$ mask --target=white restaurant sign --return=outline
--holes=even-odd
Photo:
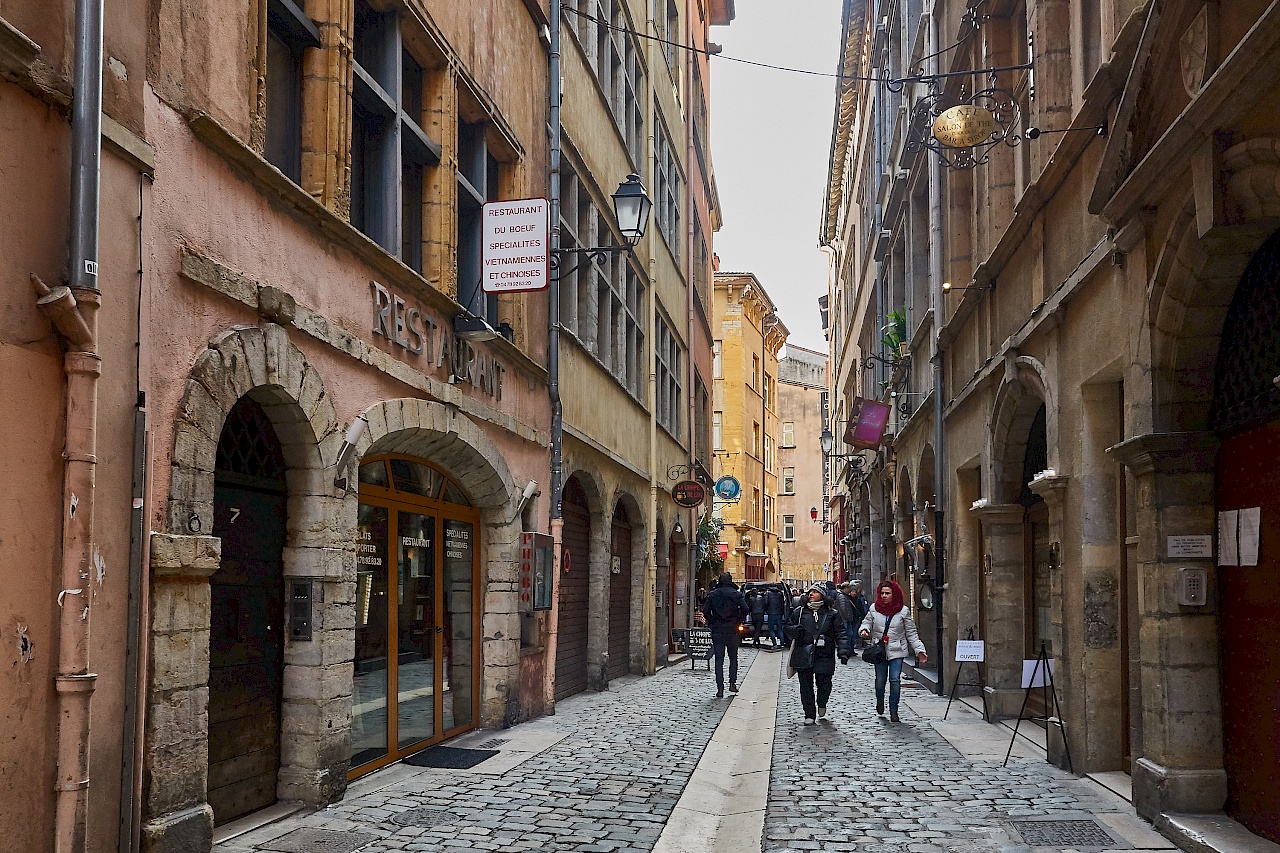
[[[544,198],[491,202],[484,205],[482,217],[483,263],[482,289],[489,293],[504,293],[537,291],[549,288],[549,232],[548,203]]]

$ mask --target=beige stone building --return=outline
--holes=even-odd
[[[1274,539],[1276,364],[1277,175],[1280,128],[1271,104],[1280,91],[1280,75],[1266,59],[1280,46],[1280,12],[1264,3],[1027,0],[986,6],[962,23],[969,3],[940,1],[922,18],[919,3],[849,1],[845,5],[843,72],[905,79],[903,92],[850,80],[839,91],[823,241],[836,252],[837,274],[829,297],[835,418],[845,418],[855,395],[893,402],[890,439],[874,454],[847,514],[867,531],[862,548],[874,567],[942,585],[945,685],[953,675],[953,642],[971,631],[986,641],[985,698],[997,717],[1019,713],[1022,663],[1043,650],[1053,659],[1064,730],[1049,730],[1049,759],[1076,771],[1121,770],[1131,774],[1135,807],[1142,816],[1222,810],[1260,836],[1280,841],[1277,712],[1268,685],[1276,682],[1276,592],[1263,578],[1279,558]],[[931,122],[912,118],[909,107],[933,85],[959,99],[962,75],[932,84],[916,75],[1031,65],[973,77],[1003,90],[1012,137],[954,169],[970,149],[942,149],[950,164],[918,143]],[[926,546],[941,545],[944,564]],[[940,59],[928,56],[960,41]]]
[[[778,505],[779,564],[782,576],[805,584],[829,579],[842,580],[832,576],[833,554],[830,520],[824,512],[824,461],[819,437],[826,423],[823,414],[827,398],[827,354],[813,351],[788,343],[778,365]]]
[[[741,486],[737,500],[717,496],[715,508],[724,523],[720,541],[726,554],[725,567],[738,580],[781,580],[778,546],[779,520],[777,505],[779,480],[778,445],[778,355],[789,333],[762,285],[753,273],[719,272],[714,273],[712,437],[715,459],[714,478],[733,477]],[[710,577],[698,578],[701,586],[709,589]]]

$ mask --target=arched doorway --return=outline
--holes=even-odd
[[[284,630],[282,554],[286,535],[286,467],[280,443],[264,408],[249,395],[236,402],[225,421],[217,446],[214,480],[214,535],[221,538],[221,563],[210,579],[208,798],[217,826],[275,802],[280,761],[280,744]]]
[[[606,673],[609,680],[628,674],[630,670],[632,574],[632,524],[625,506],[620,502],[615,506],[611,529],[609,594],[608,660]]]
[[[1280,373],[1280,236],[1270,237],[1253,257],[1240,280],[1224,324],[1216,368],[1212,420],[1223,441],[1217,465],[1217,508],[1219,513],[1255,509],[1261,522],[1255,567],[1242,552],[1218,568],[1222,645],[1221,650],[1224,747],[1228,786],[1227,813],[1254,832],[1280,842],[1280,773],[1280,737],[1276,727],[1280,719],[1280,590],[1273,579],[1280,569],[1280,456],[1280,391],[1272,379]]]
[[[479,685],[479,550],[477,546],[480,513],[462,487],[447,474],[414,457],[394,454],[364,458],[360,464],[355,601],[355,649],[351,736],[351,764],[353,777],[404,757],[438,741],[474,727]]]
[[[588,682],[588,667],[587,662],[590,564],[591,516],[585,491],[576,477],[571,477],[564,483],[562,510],[564,522],[562,541],[567,565],[558,578],[559,585],[554,697],[558,700],[586,690]]]

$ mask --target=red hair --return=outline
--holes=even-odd
[[[904,608],[904,594],[898,583],[888,578],[880,582],[877,586],[877,592],[874,606],[877,611],[884,615],[889,616],[895,615]],[[887,610],[881,603],[879,595],[880,590],[887,587],[892,591],[892,598]]]

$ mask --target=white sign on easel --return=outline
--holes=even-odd
[[[955,659],[957,663],[970,662],[981,662],[985,661],[985,642],[981,640],[957,640],[956,647]]]
[[[1037,687],[1044,687],[1049,685],[1053,670],[1053,658],[1043,662],[1038,659],[1023,660],[1022,677],[1022,688]],[[1047,670],[1044,665],[1047,661]]]

